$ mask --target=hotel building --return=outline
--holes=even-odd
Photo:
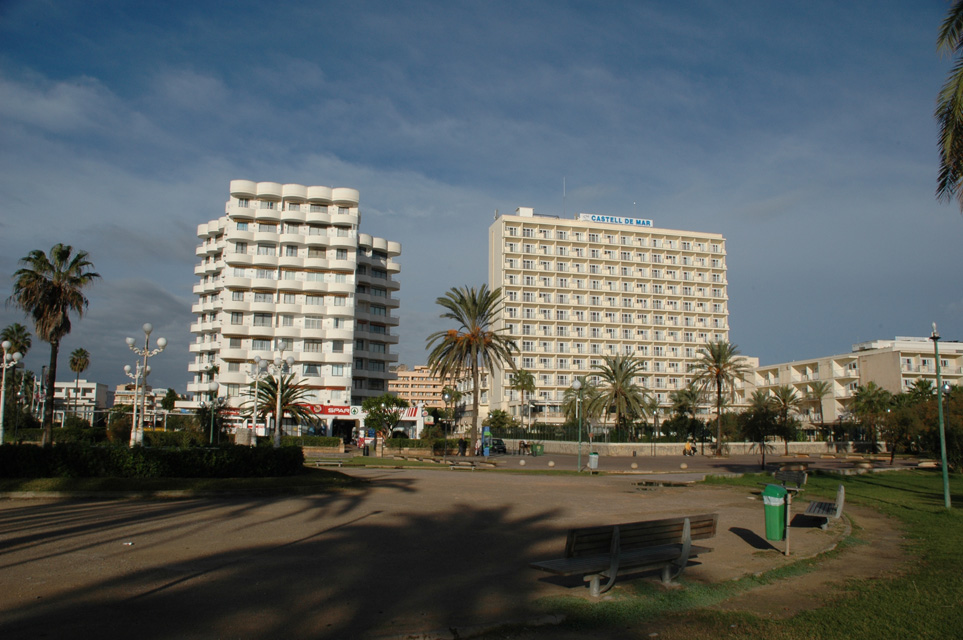
[[[359,192],[355,189],[232,180],[224,215],[198,226],[196,303],[191,307],[197,321],[190,328],[196,339],[189,349],[194,355],[188,392],[205,399],[215,391],[235,408],[243,401],[242,392],[252,381],[254,356],[271,361],[283,349],[282,357],[294,356],[295,381],[312,389],[309,399],[320,416],[347,416],[349,407],[360,404],[365,397],[381,395],[387,391],[397,338],[400,244],[360,232]]]
[[[538,422],[562,422],[562,398],[576,377],[586,376],[609,355],[625,354],[641,358],[645,372],[638,382],[650,390],[666,406],[673,391],[684,388],[690,380],[689,365],[698,359],[699,348],[711,341],[729,340],[725,237],[718,234],[653,228],[651,220],[582,214],[573,219],[536,215],[531,208],[518,208],[514,215],[499,215],[489,229],[489,284],[502,289],[503,310],[496,325],[515,341],[520,350],[515,366],[532,372],[536,381],[535,403]],[[510,372],[496,371],[492,374],[491,409],[503,409],[518,417],[522,408],[518,393],[511,390]],[[741,385],[737,394],[745,395]]]
[[[818,404],[814,401],[803,403],[801,418],[810,423],[830,423],[850,417],[851,404],[858,388],[872,382],[894,394],[906,392],[919,380],[929,380],[936,389],[936,361],[932,339],[920,337],[897,337],[891,340],[877,340],[855,344],[850,353],[756,367],[753,381],[756,388],[771,391],[782,385],[788,385],[795,389],[800,399],[811,397],[813,383],[820,380],[829,383],[830,390]],[[958,386],[963,380],[963,344],[955,341],[939,341],[941,377],[943,382]]]

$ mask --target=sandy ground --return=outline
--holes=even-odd
[[[686,580],[716,582],[763,571],[833,548],[848,531],[848,521],[834,521],[826,531],[798,516],[791,530],[791,557],[783,555],[783,542],[766,542],[762,500],[741,490],[701,485],[640,491],[638,476],[540,476],[461,471],[371,469],[348,472],[370,479],[369,486],[331,495],[282,498],[240,498],[161,500],[0,500],[0,637],[87,637],[93,628],[100,637],[181,638],[324,638],[455,637],[505,622],[532,619],[538,598],[563,595],[589,598],[581,579],[560,579],[528,568],[528,562],[561,554],[567,528],[699,513],[720,513],[717,537],[699,544],[714,548],[686,570]],[[793,580],[791,601],[784,597],[786,587],[763,587],[721,606],[780,617],[823,603],[828,582],[879,575],[900,562],[900,531],[870,510],[846,509],[872,545],[854,546],[826,569]]]

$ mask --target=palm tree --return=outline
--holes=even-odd
[[[853,397],[852,410],[862,424],[868,425],[871,433],[874,452],[877,447],[879,428],[887,409],[891,406],[893,397],[890,392],[880,387],[875,382],[869,381],[867,385],[858,387]]]
[[[437,298],[436,303],[447,310],[439,316],[456,322],[456,328],[436,332],[427,337],[427,348],[431,349],[427,359],[432,375],[445,379],[459,379],[467,372],[471,377],[473,385],[473,418],[471,434],[472,443],[477,442],[480,417],[481,368],[487,368],[492,376],[495,370],[506,366],[516,370],[511,356],[519,352],[515,343],[499,329],[493,327],[501,309],[501,289],[491,291],[483,284],[477,291],[474,287],[451,288],[443,297]]]
[[[51,248],[49,256],[40,250],[34,250],[18,262],[23,266],[14,273],[13,293],[9,300],[34,319],[36,336],[52,345],[46,387],[42,445],[52,441],[54,383],[56,379],[57,359],[61,339],[71,331],[70,313],[75,312],[80,318],[87,309],[89,302],[83,294],[84,289],[101,276],[90,270],[94,265],[89,261],[87,252],[78,250],[75,255],[70,245],[58,244]]]
[[[11,344],[10,353],[15,353],[19,352],[24,358],[31,347],[31,337],[27,329],[22,324],[14,323],[4,328],[0,333],[0,342],[8,340]],[[10,380],[7,384],[8,388],[11,392],[9,397],[13,400],[15,393],[17,398],[23,398],[23,388],[26,376],[26,370],[24,367],[19,386],[15,375],[9,376]],[[19,399],[12,403],[19,407]],[[18,389],[21,393],[17,393]]]
[[[76,415],[79,402],[79,380],[80,374],[88,368],[90,363],[90,356],[89,352],[82,348],[78,348],[73,351],[70,356],[69,364],[70,370],[76,373],[75,384],[74,414]]]
[[[580,418],[587,423],[592,418],[598,416],[597,409],[600,405],[597,401],[599,394],[599,389],[586,375],[578,378],[581,386],[579,392],[570,386],[564,392],[561,409],[566,418],[574,423]]]
[[[698,405],[701,403],[703,392],[695,385],[691,383],[684,388],[674,391],[670,396],[670,400],[672,404],[672,410],[677,416],[695,419],[698,411]]]
[[[11,342],[11,352],[20,352],[22,356],[26,356],[32,344],[31,336],[26,327],[19,323],[14,323],[4,328],[0,333],[0,341],[7,341]]]
[[[935,386],[932,380],[924,379],[920,379],[916,380],[909,390],[909,396],[912,402],[917,404],[932,399],[935,393]]]
[[[767,448],[766,439],[776,431],[778,416],[776,399],[765,390],[755,390],[751,396],[749,408],[739,416],[739,422],[744,437],[749,441],[758,442],[761,455],[761,469],[766,470],[766,456]]]
[[[526,393],[529,400],[536,390],[535,378],[532,373],[524,369],[520,369],[513,374],[511,380],[511,389],[519,392],[523,411],[522,415],[524,416],[524,408],[529,408],[529,427],[531,423],[530,415],[531,411],[526,398]]]
[[[248,384],[250,388],[248,395],[252,398],[241,405],[246,409],[249,402],[251,411],[256,406],[259,414],[265,417],[269,414],[274,415],[275,425],[274,441],[276,447],[280,446],[281,424],[285,413],[300,422],[312,422],[316,420],[315,415],[309,406],[312,390],[305,385],[293,384],[294,374],[286,376],[280,376],[280,417],[277,412],[278,402],[278,377],[270,376],[256,384],[253,382]]]
[[[805,402],[813,406],[814,413],[818,413],[820,423],[822,423],[824,415],[822,409],[822,399],[826,396],[830,394],[832,390],[832,386],[830,382],[823,380],[811,382],[805,397]]]
[[[960,185],[963,180],[963,57],[959,56],[963,48],[963,1],[957,0],[950,9],[939,30],[937,48],[941,54],[956,56],[956,61],[939,93],[936,114],[940,131],[940,163],[936,195],[939,200],[947,201],[955,197],[963,211],[963,190]]]
[[[794,388],[789,385],[782,385],[773,390],[773,401],[775,409],[779,419],[779,425],[781,433],[785,443],[785,454],[788,455],[789,451],[788,445],[791,432],[795,431],[794,424],[795,421],[791,421],[790,415],[798,411],[803,401]]]
[[[643,362],[635,357],[624,355],[606,356],[601,364],[594,365],[592,369],[597,370],[600,381],[598,396],[596,402],[606,414],[615,412],[615,424],[617,429],[625,426],[625,421],[631,417],[643,417],[646,413],[646,400],[649,393],[645,388],[635,383],[635,377],[643,371]]]
[[[722,455],[722,411],[726,395],[732,395],[736,379],[742,380],[751,370],[745,359],[739,355],[738,347],[727,341],[717,341],[709,343],[699,351],[699,358],[692,366],[691,370],[695,375],[694,382],[704,390],[711,388],[715,389],[717,416],[717,433],[716,456]]]

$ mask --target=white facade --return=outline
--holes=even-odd
[[[691,378],[687,368],[698,358],[699,348],[711,341],[727,341],[729,336],[725,238],[718,234],[652,228],[651,221],[582,214],[571,220],[537,215],[529,208],[519,208],[514,215],[500,215],[490,227],[489,286],[502,288],[503,311],[498,323],[521,349],[515,365],[533,373],[536,384],[535,401],[539,421],[562,421],[560,409],[564,394],[576,377],[590,375],[594,365],[602,363],[604,357],[625,354],[641,358],[646,369],[640,383],[653,392],[661,403],[668,405],[671,392],[684,388]],[[520,400],[510,388],[510,374],[496,370],[492,380],[491,406],[519,416]]]
[[[872,382],[894,394],[908,391],[918,379],[929,380],[936,389],[936,363],[933,340],[921,337],[896,337],[895,339],[870,341],[856,344],[849,353],[756,367],[753,384],[758,388],[772,390],[785,384],[794,388],[801,400],[811,395],[812,386],[815,381],[827,381],[832,389],[817,406],[815,401],[804,403],[802,417],[806,421],[829,423],[848,418],[853,398],[858,388]],[[939,344],[942,382],[954,385],[963,383],[963,343],[941,340]]]
[[[93,423],[94,419],[107,409],[108,401],[108,390],[107,385],[82,379],[70,381],[55,381],[54,400],[54,410],[74,414],[83,419]]]
[[[389,366],[398,359],[392,351],[398,340],[396,332],[400,265],[396,261],[402,245],[360,232],[359,192],[355,189],[232,180],[224,215],[198,227],[197,298],[192,310],[197,320],[190,328],[196,339],[190,348],[195,357],[189,368],[194,377],[187,388],[195,397],[208,398],[213,380],[218,383],[217,392],[236,408],[245,400],[255,356],[272,361],[282,345],[284,358],[293,355],[295,380],[313,390],[309,400],[324,408],[358,406],[365,397],[380,395],[388,390]]]

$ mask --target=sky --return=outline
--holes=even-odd
[[[958,256],[963,227],[959,206],[934,199],[938,162],[935,99],[952,62],[936,53],[936,34],[949,5],[945,0],[664,2],[530,1],[251,1],[1,0],[0,22],[0,297],[7,301],[20,257],[62,243],[87,251],[101,279],[88,290],[89,309],[62,341],[58,379],[70,381],[69,352],[84,347],[92,356],[85,378],[113,386],[127,381],[122,368],[136,360],[123,339],[142,338],[145,321],[170,344],[151,360],[151,385],[186,392],[198,226],[223,214],[232,178],[359,189],[362,232],[401,243],[399,362],[424,364],[426,335],[447,326],[435,301],[452,287],[487,283],[487,230],[495,215],[533,206],[537,213],[567,217],[582,213],[649,218],[660,228],[721,233],[727,239],[731,342],[766,364],[845,353],[858,341],[928,335],[935,321],[945,341],[963,338],[963,297]],[[49,357],[49,347],[35,338],[25,364],[37,372]],[[0,326],[30,321],[10,304],[0,306]]]

